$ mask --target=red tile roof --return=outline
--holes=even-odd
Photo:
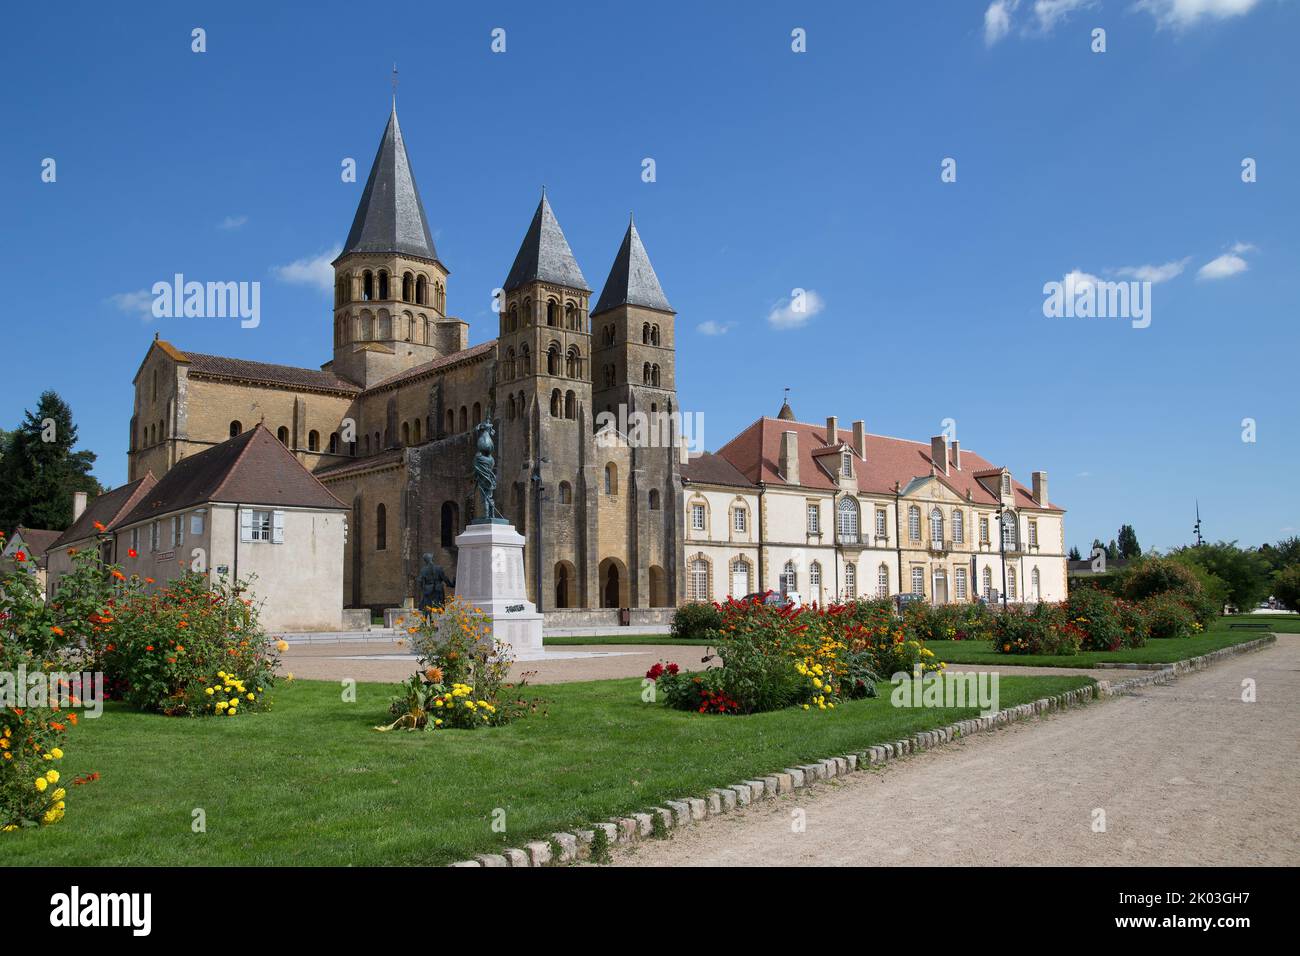
[[[151,471],[141,478],[106,492],[89,501],[81,516],[48,547],[47,551],[66,547],[76,542],[102,533],[95,526],[96,521],[107,530],[111,528],[152,489],[157,482]]]
[[[210,502],[335,509],[345,508],[344,504],[327,490],[264,425],[260,425],[222,443],[178,461],[118,524],[130,524],[193,506]]]
[[[778,470],[782,432],[793,431],[798,435],[800,486],[831,491],[839,486],[816,461],[818,454],[835,445],[826,441],[826,426],[762,417],[717,451],[717,455],[727,460],[750,482],[780,485],[786,484]],[[903,488],[915,478],[930,476],[932,466],[929,443],[868,434],[866,438],[866,461],[853,457],[858,487],[861,492],[892,494],[896,483]],[[1000,470],[964,447],[961,451],[962,469],[950,468],[947,477],[940,473],[937,477],[961,498],[992,505],[998,503],[998,498],[976,478],[980,475],[1000,474]],[[1064,510],[1053,503],[1044,508],[1035,502],[1029,489],[1012,479],[1015,506],[1046,510]],[[838,441],[853,449],[851,430],[837,429]]]
[[[410,368],[380,381],[366,389],[367,393],[401,384],[428,374],[447,369],[463,361],[469,361],[492,352],[498,343],[494,339]]]

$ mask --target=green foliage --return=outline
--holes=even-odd
[[[603,827],[597,826],[593,832],[592,840],[589,847],[590,861],[598,865],[610,864],[612,858],[607,830]]]
[[[22,424],[14,432],[6,432],[0,446],[0,528],[11,528],[20,524],[38,528],[65,529],[72,523],[73,492],[83,491],[93,496],[101,492],[100,484],[89,474],[97,456],[91,451],[72,451],[78,437],[70,408],[53,390],[41,393],[36,411],[26,411]]]
[[[1064,626],[1076,629],[1080,634],[1079,649],[1088,650],[1113,651],[1124,645],[1125,632],[1114,599],[1110,595],[1093,588],[1081,588],[1072,591],[1064,605]]]
[[[1172,559],[1198,568],[1227,585],[1226,601],[1240,610],[1249,611],[1269,593],[1271,565],[1268,556],[1255,549],[1240,549],[1235,542],[1221,542],[1177,549],[1169,554]],[[1210,594],[1217,598],[1218,594]]]
[[[1117,540],[1119,557],[1126,559],[1138,558],[1143,554],[1135,532],[1132,526],[1124,523],[1119,530]]]
[[[996,627],[993,638],[995,650],[1001,653],[1021,655],[1069,655],[1078,653],[1082,634],[1076,627],[1067,627],[1062,605],[1040,603],[1036,605],[1009,604],[996,615]]]
[[[1171,592],[1164,592],[1150,598],[1145,605],[1147,612],[1150,636],[1157,639],[1186,638],[1201,632],[1202,628],[1190,606],[1176,594]]]
[[[1275,572],[1284,570],[1294,565],[1300,564],[1300,536],[1292,536],[1278,542],[1274,545],[1264,544],[1259,550],[1267,559],[1271,568]]]
[[[1145,646],[1150,636],[1150,625],[1149,612],[1144,604],[1118,599],[1114,603],[1120,626],[1124,634],[1124,645],[1130,648],[1135,648]]]
[[[717,606],[711,603],[696,602],[680,605],[674,614],[671,626],[671,636],[675,639],[713,639],[721,623],[721,613]]]
[[[1286,608],[1295,612],[1300,612],[1300,564],[1295,564],[1278,572],[1274,579],[1272,591],[1273,596]]]

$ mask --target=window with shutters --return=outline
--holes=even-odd
[[[242,512],[243,521],[247,528],[248,533],[244,540],[253,541],[271,541],[273,520],[272,512],[263,510],[250,510]]]

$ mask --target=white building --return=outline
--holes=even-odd
[[[1011,602],[1060,601],[1066,596],[1066,560],[1062,508],[1049,501],[1046,471],[1033,472],[1031,488],[1016,481],[1008,471],[938,436],[925,443],[867,434],[861,420],[844,432],[833,417],[822,426],[797,422],[787,404],[778,418],[761,418],[716,452],[692,458],[683,468],[686,600],[718,600],[769,589],[795,595],[807,603],[912,593],[934,603],[984,599]]]

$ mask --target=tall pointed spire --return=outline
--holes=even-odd
[[[596,306],[591,311],[592,315],[624,304],[649,308],[669,312],[673,311],[667,300],[633,221],[629,218],[629,225]]]
[[[404,144],[394,104],[342,253],[395,253],[437,260],[437,254]]]
[[[575,259],[543,189],[542,197],[503,287],[503,291],[509,292],[531,281],[541,281],[589,292],[586,281]]]

